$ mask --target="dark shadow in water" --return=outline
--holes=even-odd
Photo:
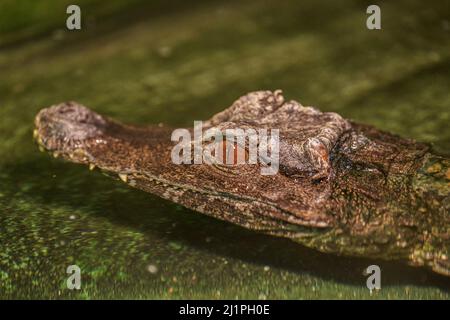
[[[122,31],[126,28],[147,20],[153,20],[163,15],[175,14],[179,14],[202,6],[209,5],[219,2],[218,0],[202,0],[192,3],[181,0],[161,1],[147,1],[141,0],[141,2],[123,6],[120,10],[114,10],[110,12],[100,10],[93,8],[85,9],[89,11],[89,21],[82,27],[85,31],[83,35],[75,35],[68,39],[64,38],[59,40],[60,45],[55,45],[55,49],[59,50],[68,45],[75,39],[91,40],[98,37],[99,33],[103,35]],[[51,36],[52,32],[60,27],[61,20],[54,25],[50,25],[36,33],[29,33],[28,35],[20,36],[16,40],[11,40],[0,46],[0,50],[14,49],[16,47],[31,41],[36,41]]]
[[[11,174],[10,181],[5,181],[9,189],[1,191],[7,196],[20,196],[44,204],[50,204],[69,206],[82,211],[84,207],[97,216],[104,216],[115,224],[125,226],[172,241],[176,241],[188,247],[206,251],[222,256],[262,265],[267,265],[298,273],[307,273],[328,280],[359,286],[366,284],[363,269],[372,264],[378,264],[382,270],[382,286],[402,285],[434,286],[446,291],[450,291],[450,278],[438,275],[423,268],[410,267],[402,263],[358,258],[341,257],[312,250],[288,240],[264,235],[199,214],[143,192],[130,190],[120,182],[116,182],[103,176],[99,173],[90,173],[86,168],[40,157],[1,168],[3,172]],[[17,188],[26,183],[29,187],[18,195]]]
[[[445,79],[448,75],[448,70],[450,70],[450,59],[444,59],[429,63],[405,73],[400,74],[398,77],[388,82],[387,81],[380,84],[367,91],[363,91],[362,94],[355,96],[352,100],[348,101],[348,105],[362,106],[369,100],[374,97],[383,96],[395,97],[396,98],[401,95],[407,96],[411,89],[415,89],[414,87],[410,87],[422,80],[426,79],[430,82],[437,82],[440,78]]]

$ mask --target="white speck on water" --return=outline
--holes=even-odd
[[[74,215],[70,215],[69,218],[71,220],[75,220],[76,218],[76,216]]]
[[[152,264],[151,264],[147,266],[147,271],[151,273],[152,274],[156,274],[158,271],[158,269],[156,265]]]

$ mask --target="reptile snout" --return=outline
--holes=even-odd
[[[75,102],[67,102],[47,108],[41,110],[35,118],[35,124],[36,128],[34,132],[34,136],[39,144],[46,149],[50,151],[66,151],[73,148],[78,147],[87,139],[101,135],[104,130],[106,125],[106,121],[103,117],[89,109]]]

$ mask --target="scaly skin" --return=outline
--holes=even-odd
[[[260,175],[261,164],[221,165],[196,164],[173,164],[170,153],[175,143],[170,140],[173,129],[162,126],[142,128],[120,124],[73,102],[60,104],[40,111],[35,120],[35,137],[41,148],[72,162],[85,164],[119,178],[130,185],[208,215],[268,234],[285,237],[324,252],[354,256],[388,259],[401,259],[413,265],[424,265],[441,274],[450,276],[450,159],[432,153],[429,146],[383,132],[372,127],[351,122],[334,113],[323,113],[311,107],[304,107],[294,101],[285,101],[280,91],[257,91],[242,97],[229,108],[213,117],[205,123],[206,127],[229,128],[280,129],[280,153],[279,172],[274,175]]]

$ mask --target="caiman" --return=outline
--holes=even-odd
[[[401,260],[416,266],[425,266],[440,274],[450,277],[450,158],[432,151],[431,146],[381,131],[371,126],[354,122],[331,112],[322,112],[312,107],[305,107],[295,101],[286,101],[280,90],[252,92],[240,98],[229,107],[205,122],[204,127],[271,129],[279,129],[279,169],[276,174],[262,175],[259,168],[266,163],[232,165],[190,164],[174,164],[170,156],[175,143],[171,139],[172,128],[160,125],[141,127],[122,124],[99,114],[75,102],[68,102],[42,109],[35,118],[34,136],[40,147],[57,157],[96,168],[123,181],[131,186],[159,196],[204,214],[271,235],[285,237],[321,252],[378,259]],[[235,148],[247,148],[241,145]]]

